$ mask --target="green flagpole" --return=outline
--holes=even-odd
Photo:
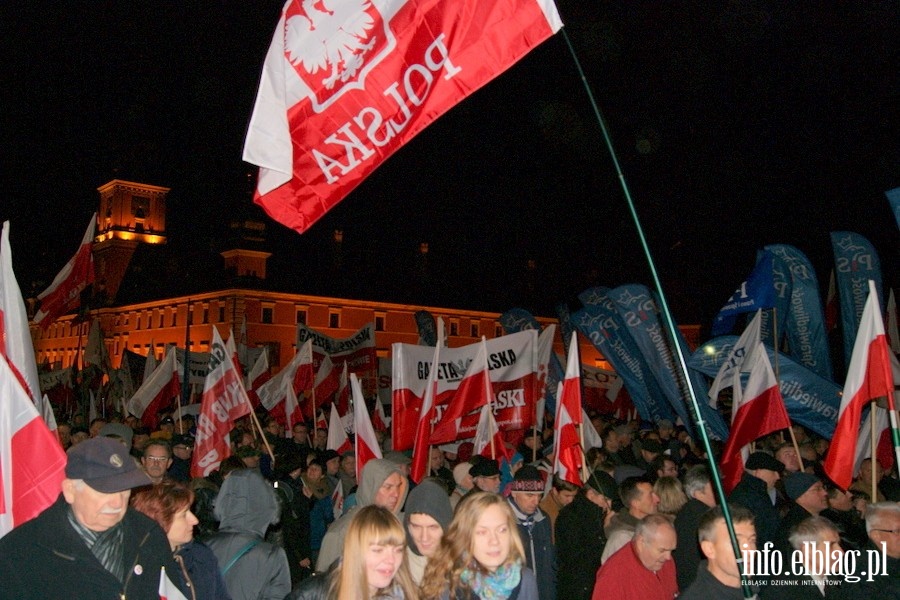
[[[754,596],[745,576],[743,560],[724,490],[722,486],[720,473],[716,464],[706,429],[680,344],[674,343],[677,338],[675,331],[676,326],[672,316],[640,221],[606,124],[598,104],[595,99],[570,39],[563,27],[562,33],[573,59],[600,127],[611,158],[649,266],[660,303],[660,307],[669,333],[669,337],[675,351],[687,389],[690,400],[696,427],[704,446],[716,494],[719,499],[729,536],[739,569],[742,591],[745,598],[753,598]]]

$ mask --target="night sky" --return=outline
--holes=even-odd
[[[886,284],[897,286],[898,231],[883,192],[900,184],[900,5],[893,0],[857,3],[760,1],[692,2],[559,0],[559,11],[605,118],[677,321],[708,326],[716,311],[752,268],[756,250],[768,243],[793,243],[812,259],[824,294],[832,264],[829,231],[850,229],[867,237],[880,252]],[[231,218],[265,217],[250,201],[254,169],[239,158],[262,63],[283,3],[269,0],[253,2],[148,2],[3,3],[0,12],[0,45],[6,69],[2,84],[1,218],[11,220],[14,266],[25,294],[41,291],[74,251],[97,204],[97,187],[115,177],[169,187],[167,248],[160,263],[188,279],[218,259]],[[419,135],[302,237],[267,218],[272,287],[299,292],[492,311],[519,306],[553,317],[553,306],[589,286],[652,282],[615,171],[565,40],[560,33]],[[345,233],[339,262],[331,240],[335,229]],[[427,266],[416,260],[420,242],[429,243]]]

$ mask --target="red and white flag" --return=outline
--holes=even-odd
[[[155,352],[155,342],[151,339],[150,347],[147,353],[144,370],[143,382],[147,381],[153,373],[159,364]]]
[[[843,392],[836,428],[823,466],[826,473],[835,484],[845,490],[849,488],[852,481],[857,439],[860,433],[861,412],[864,406],[871,401],[880,397],[887,397],[893,405],[894,384],[891,369],[888,346],[874,282],[869,279],[869,295],[864,306]]]
[[[210,370],[205,380],[200,413],[197,420],[194,452],[192,457],[191,470],[192,477],[204,477],[217,468],[223,460],[231,454],[229,434],[236,420],[249,414],[252,408],[240,375],[235,366],[231,355],[226,349],[216,327],[213,327],[213,338],[210,350]]]
[[[710,405],[715,407],[717,404],[719,392],[730,387],[735,380],[734,372],[748,372],[750,367],[744,368],[749,352],[756,348],[761,339],[761,310],[758,310],[755,315],[730,351],[728,356],[721,366],[709,390]]]
[[[264,64],[259,89],[244,148],[243,159],[260,167],[255,201],[274,219],[301,233],[346,196],[380,164],[442,114],[500,74],[563,26],[552,0],[506,0],[427,3],[420,0],[350,0],[329,4],[290,0],[285,4]]]
[[[176,358],[176,347],[171,347],[163,360],[153,372],[143,383],[128,402],[128,412],[137,417],[148,427],[154,430],[158,427],[158,412],[162,409],[166,408],[181,394],[180,366]]]
[[[326,354],[319,366],[314,383],[314,394],[316,405],[324,405],[328,402],[338,389],[340,384],[340,373],[335,367],[331,360],[330,355]],[[346,362],[343,366],[346,367]]]
[[[376,398],[375,406],[373,414],[372,424],[375,429],[379,431],[387,431],[390,425],[390,417],[387,417],[385,412],[383,403],[381,402],[380,398]]]
[[[44,420],[49,430],[58,437],[58,426],[52,406],[47,395],[43,394],[36,405],[38,412]]]
[[[481,408],[475,436],[473,440],[473,453],[499,462],[504,458],[508,463],[511,459],[511,453],[506,446],[501,433],[493,416],[492,409],[490,404],[486,404]]]
[[[233,330],[230,330],[228,339],[225,346],[226,350],[230,355],[235,368],[242,379],[243,379],[244,375],[239,358],[238,350]]]
[[[329,424],[326,419],[324,411],[318,410],[317,418],[315,424],[315,429],[322,429],[327,431],[329,428]],[[340,420],[339,416],[337,420]]]
[[[44,328],[48,327],[54,320],[68,311],[78,306],[80,295],[88,286],[94,282],[94,269],[92,249],[93,235],[98,214],[94,213],[90,221],[79,248],[76,253],[56,276],[48,288],[39,294],[40,307],[34,318],[34,322]]]
[[[339,379],[339,383],[336,397],[334,403],[337,405],[339,413],[346,416],[349,412],[350,404],[350,389],[347,363],[345,362],[342,367],[342,370]]]
[[[27,313],[21,292],[13,271],[9,233],[10,225],[8,221],[3,224],[0,240],[0,356],[4,356],[14,374],[33,402],[40,400],[40,382],[38,374],[33,343],[29,328]]]
[[[344,428],[342,420],[335,404],[332,403],[329,423],[327,428],[328,434],[326,445],[326,449],[336,451],[339,455],[344,453],[353,449],[352,443],[350,441]]]
[[[255,390],[261,403],[283,426],[289,419],[285,409],[289,387],[296,393],[309,388],[313,380],[311,343],[307,342],[303,344],[288,364],[281,371]],[[304,420],[300,414],[290,416],[293,422]]]
[[[269,365],[267,348],[264,347],[254,363],[248,374],[246,383],[248,390],[256,390],[271,378]]]
[[[160,600],[187,600],[186,596],[185,596],[169,577],[165,570],[165,567],[161,567],[160,580],[158,592],[159,594]]]
[[[426,380],[424,395],[418,419],[413,448],[412,462],[410,468],[410,477],[416,484],[421,483],[429,471],[431,436],[435,417],[435,398],[437,383],[437,372],[441,350],[444,343],[443,330],[443,319],[438,316],[437,323],[438,338],[434,349]],[[398,448],[395,443],[394,448]]]
[[[783,398],[766,351],[762,343],[758,341],[755,349],[749,349],[749,357],[744,366],[749,367],[750,375],[746,386],[742,391],[738,371],[733,374],[735,391],[730,432],[721,459],[723,485],[728,493],[735,487],[740,480],[744,470],[745,447],[756,439],[782,429],[790,428],[790,422]]]
[[[332,501],[334,518],[335,520],[341,517],[343,513],[344,496],[343,493],[343,484],[339,481],[335,486],[334,490],[331,497]]]
[[[356,375],[351,373],[350,377],[351,391],[353,399],[353,406],[356,458],[356,469],[357,481],[361,481],[362,471],[365,465],[369,460],[382,458],[382,452],[374,431],[359,381]]]
[[[61,490],[61,482],[65,477],[66,457],[55,434],[51,432],[34,404],[35,398],[28,388],[27,379],[33,375],[22,376],[33,372],[34,394],[40,394],[37,373],[24,304],[12,268],[12,260],[8,237],[9,222],[4,224],[0,245],[0,400],[0,502],[0,538],[16,526],[36,516],[56,500]],[[20,361],[14,370],[10,360]]]
[[[4,358],[0,357],[0,396],[3,400],[0,404],[0,538],[18,525],[33,518],[53,503],[59,495],[62,481],[65,477],[66,456],[56,436],[49,429]]]
[[[559,383],[557,399],[557,412],[554,424],[555,463],[554,472],[562,479],[580,487],[582,484],[581,473],[584,463],[578,428],[582,423],[583,414],[579,356],[577,335],[572,334],[571,338],[564,381]]]
[[[449,443],[457,441],[463,417],[476,411],[486,405],[490,404],[494,395],[491,386],[486,340],[483,336],[478,352],[466,370],[465,374],[441,418],[434,426],[431,436],[430,443],[434,445]]]

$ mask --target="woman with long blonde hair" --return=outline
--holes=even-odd
[[[293,600],[382,600],[418,600],[419,596],[415,585],[409,573],[406,556],[406,534],[399,520],[389,510],[373,505],[358,509],[350,522],[345,538],[341,560],[336,562],[326,573],[303,581],[289,597]]]
[[[525,566],[524,550],[517,531],[516,520],[508,503],[502,496],[489,492],[474,492],[464,497],[457,506],[454,517],[442,539],[440,547],[427,565],[421,587],[422,598],[426,600],[538,600],[538,591],[534,573]]]

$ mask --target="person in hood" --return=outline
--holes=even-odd
[[[330,526],[322,542],[316,565],[316,572],[325,572],[341,554],[347,529],[354,513],[362,507],[374,505],[387,509],[399,518],[408,493],[407,481],[397,464],[385,459],[373,459],[368,461],[362,471],[356,494],[357,504]]]
[[[427,479],[410,491],[406,504],[404,523],[406,531],[407,543],[406,553],[412,578],[417,585],[421,583],[427,562],[435,553],[439,547],[444,533],[452,520],[453,512],[446,490],[441,483]]]
[[[283,599],[291,590],[291,576],[287,557],[283,548],[264,541],[267,528],[278,521],[280,507],[273,488],[256,469],[245,469],[232,472],[225,480],[215,501],[215,514],[220,523],[218,532],[207,541],[218,561],[229,593],[234,600],[246,600]]]

